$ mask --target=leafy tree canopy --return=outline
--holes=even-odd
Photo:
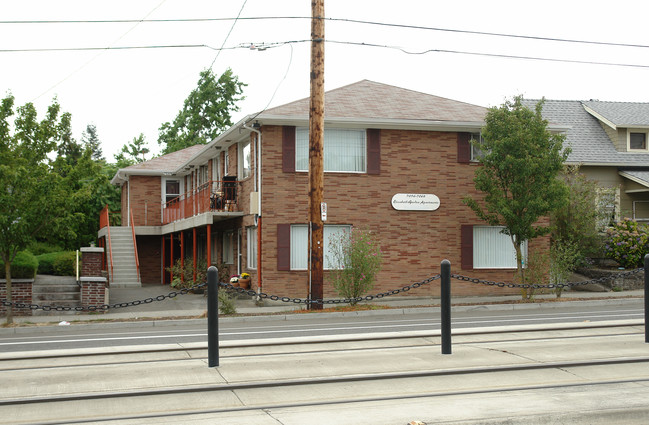
[[[119,153],[114,156],[118,168],[122,168],[146,161],[145,155],[151,151],[146,146],[145,137],[142,133],[137,137],[133,138],[133,141],[124,145]]]
[[[81,140],[84,146],[91,149],[92,155],[92,159],[95,161],[100,161],[104,160],[103,154],[100,141],[97,132],[96,126],[93,124],[87,124],[86,129],[82,134]]]
[[[158,143],[164,146],[162,153],[167,154],[195,145],[208,143],[233,124],[231,120],[231,112],[239,111],[236,103],[244,98],[242,89],[247,85],[239,81],[238,77],[234,75],[231,69],[227,69],[218,79],[210,68],[200,72],[200,76],[197,86],[186,99],[182,108],[172,123],[166,122],[159,129]]]
[[[529,240],[549,232],[548,226],[538,225],[539,219],[567,202],[567,188],[558,176],[569,153],[569,149],[563,148],[564,135],[552,134],[547,128],[547,122],[541,116],[543,100],[538,103],[534,111],[522,106],[520,95],[498,107],[490,108],[485,118],[485,126],[482,131],[482,140],[473,141],[485,155],[481,158],[482,166],[476,170],[474,181],[476,189],[484,193],[484,202],[470,197],[465,199],[465,203],[475,212],[478,217],[493,226],[504,226],[503,232],[511,237],[517,256],[519,275],[523,278],[521,247],[524,241]]]

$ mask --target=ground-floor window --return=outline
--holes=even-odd
[[[309,236],[308,225],[291,225],[290,232],[290,270],[307,270],[309,263]],[[339,232],[348,231],[352,230],[350,225],[324,225],[324,234],[323,265],[324,269],[331,269],[335,266],[331,262],[330,256],[327,255],[332,247],[332,241]]]
[[[257,270],[257,227],[247,227],[247,267],[250,269]]]
[[[473,268],[516,268],[516,253],[512,242],[510,236],[502,233],[503,227],[497,226],[473,226]],[[527,258],[527,241],[525,241],[522,247],[523,253],[523,259]]]

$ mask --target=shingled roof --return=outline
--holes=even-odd
[[[579,164],[592,164],[616,166],[647,166],[649,162],[649,155],[641,153],[618,152],[596,117],[587,112],[582,101],[558,100],[546,100],[542,112],[543,117],[550,122],[570,127],[566,133],[566,143],[572,150],[567,160],[568,163]],[[539,100],[524,99],[523,104],[532,110]]]
[[[462,122],[482,122],[487,111],[484,107],[384,84],[365,80],[356,83],[338,88],[325,93],[325,119],[343,118],[348,119],[365,119],[408,120]],[[260,119],[270,116],[299,116],[308,117],[310,101],[308,97],[300,100],[266,110],[259,115]]]
[[[184,149],[154,158],[150,160],[121,169],[127,174],[138,174],[138,172],[149,172],[170,173],[175,172],[199,151],[205,148],[205,145],[195,145]]]
[[[582,103],[596,113],[612,123],[616,126],[623,127],[644,127],[649,126],[649,103],[592,101],[586,101]]]

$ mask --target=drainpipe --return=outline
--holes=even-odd
[[[258,295],[261,291],[262,285],[262,280],[261,276],[262,272],[261,267],[261,228],[262,222],[261,218],[262,214],[261,193],[262,188],[261,185],[261,164],[262,166],[261,157],[262,159],[261,150],[261,133],[258,129],[262,126],[256,121],[251,128],[244,124],[243,127],[257,134],[257,150],[256,148],[257,156],[257,163],[255,168],[256,178],[256,190],[258,194],[258,206],[257,229],[257,267],[258,289]]]

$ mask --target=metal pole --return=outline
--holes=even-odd
[[[649,267],[649,253],[644,258],[644,301],[645,319],[644,324],[645,322],[645,342],[649,344],[649,325],[648,327],[649,321],[649,275],[648,271]]]
[[[219,366],[219,351],[218,328],[218,271],[216,267],[210,266],[207,272],[208,300],[207,310],[208,312],[208,367],[214,367]]]
[[[441,263],[441,332],[442,354],[452,354],[451,341],[451,290],[450,283],[451,265],[450,261],[445,259]]]

